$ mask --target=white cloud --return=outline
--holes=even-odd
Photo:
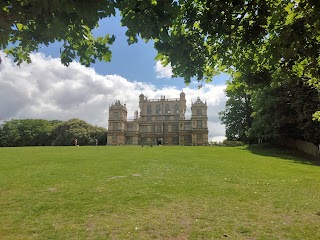
[[[82,119],[94,125],[107,127],[108,113],[108,108],[115,100],[119,100],[127,105],[128,117],[132,119],[135,110],[139,110],[138,106],[139,96],[142,93],[150,99],[157,98],[164,94],[168,98],[178,98],[181,90],[173,86],[168,86],[158,89],[154,86],[143,82],[132,82],[118,75],[100,75],[92,68],[87,68],[77,63],[71,63],[69,67],[65,67],[60,63],[60,59],[47,57],[39,53],[31,55],[32,64],[22,64],[21,67],[16,66],[10,58],[6,58],[3,53],[0,52],[3,61],[0,67],[0,122],[12,119],[34,118],[66,120],[73,118],[77,118]],[[207,84],[200,89],[193,89],[186,87],[182,90],[186,93],[187,105],[187,111],[186,118],[189,119],[191,114],[191,102],[196,100],[198,96],[208,104],[208,115],[209,141],[214,140],[218,137],[223,137],[225,130],[218,117],[218,112],[224,109],[226,98],[224,92],[225,86],[217,85]]]
[[[156,77],[159,78],[171,78],[173,73],[172,74],[172,69],[170,64],[168,64],[168,65],[164,67],[159,60],[158,62],[157,60],[155,68],[154,69],[156,73]]]

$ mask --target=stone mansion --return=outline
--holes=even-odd
[[[201,101],[199,96],[196,101],[191,103],[191,119],[185,119],[186,105],[185,92],[180,92],[180,98],[170,99],[166,99],[164,95],[159,99],[149,99],[142,94],[139,97],[139,103],[140,113],[135,111],[133,120],[127,120],[127,113],[126,104],[122,104],[119,100],[115,101],[109,108],[107,143],[109,145],[122,145],[126,144],[141,145],[152,145],[156,144],[169,145],[208,145],[207,108],[207,104]]]

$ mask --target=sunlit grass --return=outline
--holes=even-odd
[[[238,239],[320,239],[320,170],[319,166],[294,156],[289,152],[271,148],[263,148],[259,146],[249,148],[243,147],[230,148],[224,147],[169,147],[110,146],[106,147],[41,147],[19,148],[0,148],[0,239],[221,239],[225,238]]]

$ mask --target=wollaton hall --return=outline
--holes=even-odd
[[[207,124],[208,120],[207,113],[207,104],[198,97],[196,101],[191,103],[191,119],[185,119],[186,105],[185,92],[180,92],[180,98],[170,99],[166,99],[164,95],[159,99],[149,99],[142,94],[139,97],[139,103],[140,113],[135,111],[133,120],[128,120],[126,104],[123,104],[118,100],[113,103],[109,106],[109,114],[108,125],[107,144],[112,145],[123,145],[127,144],[138,145],[153,145],[159,143],[163,145],[208,145],[208,129]]]

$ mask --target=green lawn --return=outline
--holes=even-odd
[[[319,165],[305,161],[289,152],[269,147],[254,146],[249,148],[243,147],[175,147],[171,146],[153,147],[128,146],[108,147],[81,147],[40,147],[18,148],[0,148],[0,239],[252,239],[320,239],[320,169]]]

